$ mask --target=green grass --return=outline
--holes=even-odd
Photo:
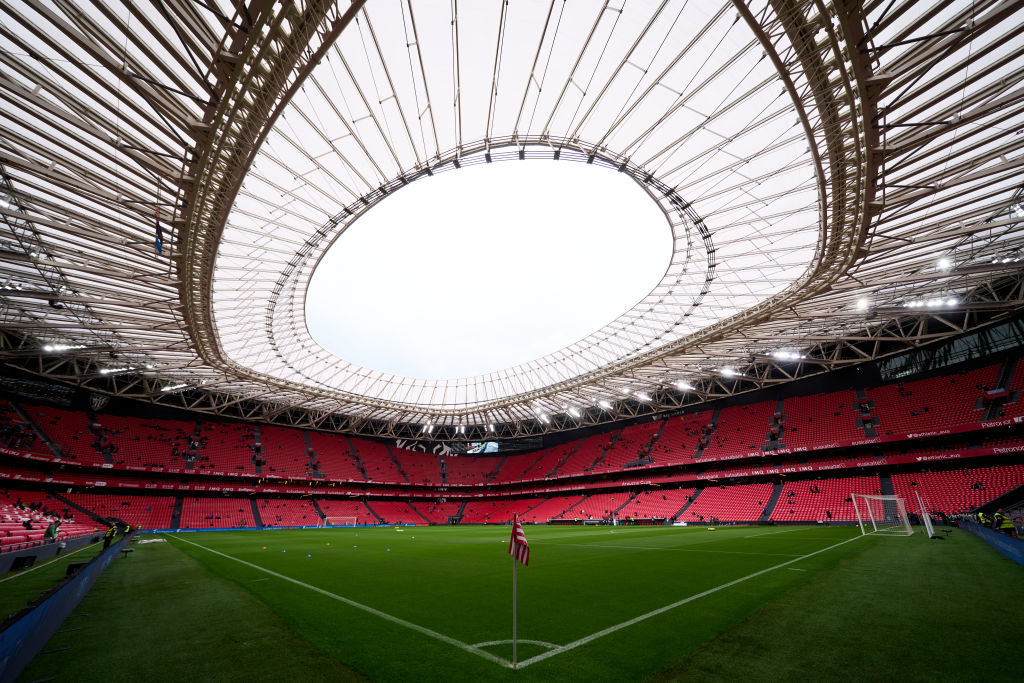
[[[635,528],[527,527],[532,566],[519,569],[519,638],[564,646],[587,641],[531,663],[528,659],[549,651],[549,646],[520,642],[518,656],[527,665],[516,672],[479,654],[511,659],[511,560],[507,553],[508,527],[426,528],[203,533],[172,536],[169,543],[139,546],[131,559],[115,561],[97,586],[105,592],[86,598],[87,629],[57,636],[49,648],[71,644],[72,650],[38,657],[23,677],[24,681],[52,676],[85,681],[80,672],[103,671],[109,633],[130,633],[131,660],[133,680],[179,680],[187,675],[208,680],[338,680],[358,674],[373,680],[459,681],[468,680],[809,679],[1011,680],[1011,670],[1001,654],[1015,646],[1009,635],[1024,629],[1018,606],[1024,598],[1024,570],[967,534],[956,532],[946,541],[911,538],[860,538],[852,528]],[[616,626],[708,591],[705,595],[615,630]],[[160,662],[140,673],[136,661]],[[339,598],[377,610],[373,614]]]
[[[286,623],[243,588],[213,575],[199,563],[168,544],[139,545],[130,558],[116,557],[63,626],[65,632],[56,634],[43,649],[60,651],[38,655],[18,680],[29,681],[52,678],[77,681],[218,681],[287,680],[298,670],[302,681],[361,680],[357,673],[297,637]]]
[[[87,562],[97,555],[102,547],[100,543],[94,543],[73,551],[36,563],[30,567],[13,572],[0,578],[0,624],[9,616],[17,613],[23,609],[31,602],[39,598],[44,592],[57,586],[64,577],[69,563]]]
[[[742,624],[674,665],[660,680],[735,680],[742,678],[783,680],[919,680],[923,681],[1020,680],[1020,662],[996,653],[1011,650],[1024,627],[1019,601],[1024,595],[1024,570],[968,534],[959,531],[944,541],[930,541],[923,538],[888,539],[824,572],[796,591],[770,601]],[[900,542],[912,542],[914,570],[907,571],[906,547]]]

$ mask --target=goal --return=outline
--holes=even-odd
[[[869,534],[909,536],[913,534],[906,511],[904,502],[900,497],[893,495],[875,495],[853,494],[852,498],[858,521],[862,534]]]
[[[329,516],[325,518],[324,526],[356,526],[358,517],[331,517]]]

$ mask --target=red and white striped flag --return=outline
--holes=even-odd
[[[521,524],[518,520],[518,515],[515,515],[513,524],[509,549],[509,554],[513,556],[515,560],[528,567],[529,557],[529,548],[527,540]]]

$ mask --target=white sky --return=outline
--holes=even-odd
[[[424,379],[451,379],[478,375],[534,360],[580,340],[628,310],[651,291],[663,276],[671,258],[673,237],[658,205],[628,176],[606,168],[571,162],[525,160],[473,166],[419,180],[388,197],[355,222],[328,251],[315,272],[307,292],[306,311],[309,332],[318,343],[342,359],[377,371]]]

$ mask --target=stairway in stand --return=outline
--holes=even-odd
[[[321,521],[321,523],[326,524],[326,515],[316,500],[311,498],[310,501],[314,509]]]
[[[383,524],[383,519],[377,514],[368,501],[363,501],[363,504],[371,514],[375,517],[377,521],[376,523]]]
[[[677,512],[670,518],[672,522],[677,521],[683,514],[697,499],[699,495],[703,489],[696,489],[692,495],[689,502],[688,502]]]
[[[260,527],[264,526],[258,507],[256,499],[251,499],[250,502],[255,526]]]
[[[781,495],[783,488],[783,483],[775,483],[773,487],[771,495],[760,518],[762,520],[768,520],[770,517]]]
[[[175,496],[174,506],[173,507],[170,528],[178,529],[181,528],[181,521],[183,506],[183,496]]]

